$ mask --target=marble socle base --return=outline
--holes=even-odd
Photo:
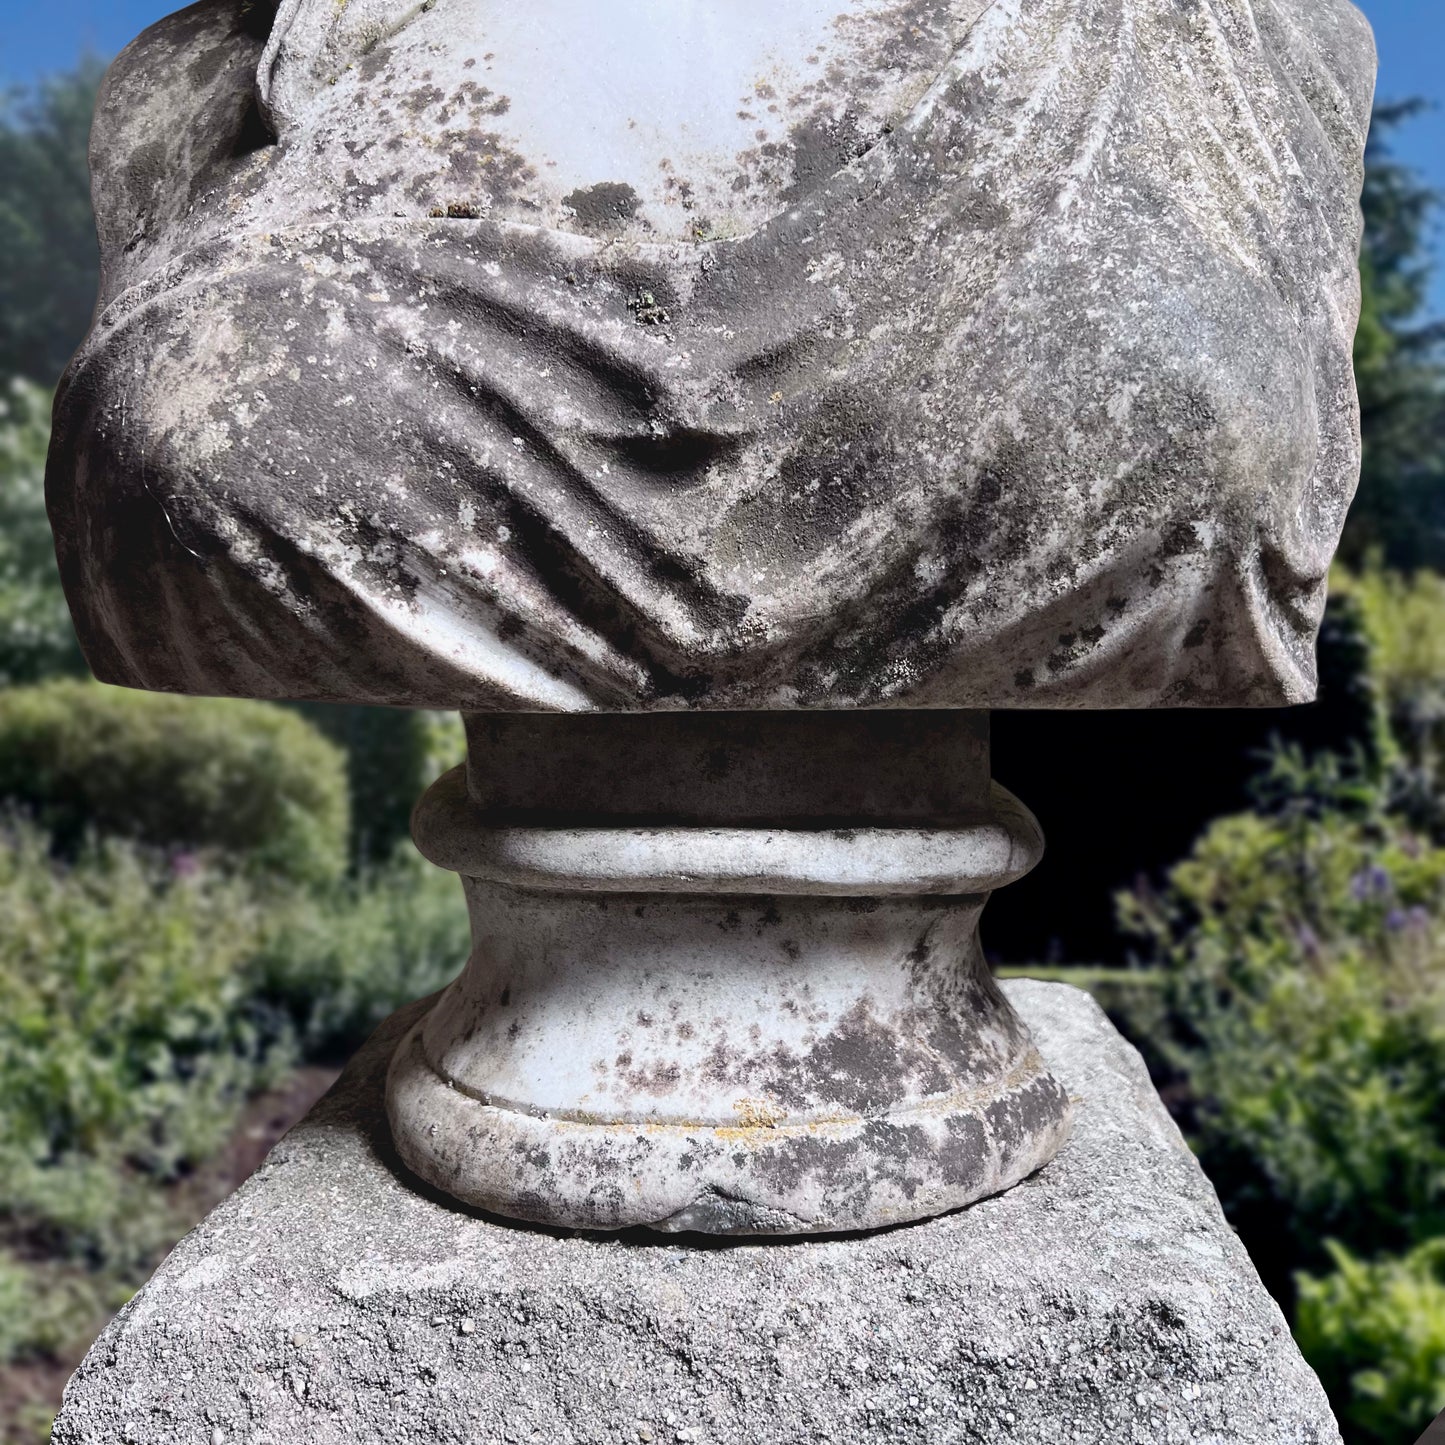
[[[1068,1135],[1069,1101],[985,966],[978,926],[990,893],[1024,875],[1042,854],[1042,833],[1028,809],[990,779],[988,715],[952,710],[825,714],[468,715],[468,762],[437,781],[415,811],[412,834],[425,857],[460,874],[473,923],[470,961],[396,1050],[386,1089],[396,1151],[416,1175],[471,1207],[556,1227],[772,1235],[852,1232],[935,1216],[1011,1186],[1051,1159]]]
[[[683,1235],[564,1235],[468,1213],[396,1170],[381,1097],[388,1058],[423,1006],[413,1005],[384,1025],[328,1096],[239,1191],[186,1239],[106,1331],[72,1380],[53,1436],[58,1445],[334,1445],[711,1442],[716,1445],[1096,1442],[1101,1445],[1339,1445],[1326,1401],[1139,1061],[1087,996],[1059,984],[1010,983],[1005,990],[1076,1106],[1075,1132],[1053,1163],[1015,1188],[945,1217],[862,1236],[743,1243]]]

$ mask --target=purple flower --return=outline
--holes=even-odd
[[[1353,899],[1361,903],[1374,899],[1382,899],[1393,895],[1393,879],[1387,870],[1378,865],[1373,865],[1355,874],[1350,881],[1350,892]]]
[[[173,878],[179,879],[196,877],[201,870],[200,860],[194,852],[178,852],[170,858],[170,867]]]

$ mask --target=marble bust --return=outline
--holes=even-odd
[[[1358,469],[1351,367],[1362,148],[1374,78],[1368,27],[1346,0],[453,0],[284,0],[276,14],[205,0],[147,32],[115,65],[101,100],[93,158],[106,281],[94,328],[64,383],[49,494],[80,634],[100,677],[153,689],[490,709],[1274,705],[1310,699],[1325,576]]]
[[[1369,28],[1347,0],[289,0],[204,0],[146,32],[114,65],[100,99],[92,155],[105,280],[94,323],[59,392],[47,488],[63,577],[88,659],[103,680],[157,690],[461,709],[470,759],[428,791],[413,822],[419,848],[464,878],[475,944],[464,972],[407,1029],[388,1066],[387,1113],[404,1164],[457,1199],[506,1216],[575,1228],[795,1234],[861,1230],[939,1214],[1020,1182],[1068,1138],[1072,1105],[984,964],[977,923],[989,892],[1027,872],[1043,847],[1033,816],[989,778],[988,708],[1273,705],[1309,699],[1326,575],[1359,467],[1352,362],[1362,154],[1374,72]]]

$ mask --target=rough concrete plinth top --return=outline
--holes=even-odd
[[[185,1240],[98,1342],[70,1385],[54,1437],[58,1444],[391,1445],[395,1442],[715,1442],[726,1445],[873,1441],[1237,1445],[1339,1445],[1324,1395],[1150,1083],[1140,1060],[1086,996],[1059,984],[1019,983],[1007,992],[1078,1106],[1075,1134],[1052,1165],[1009,1192],[929,1223],[843,1239],[761,1244],[570,1236],[500,1223],[431,1197],[394,1172],[381,1105],[384,1063],[417,1006],[386,1024],[323,1103],[275,1151],[259,1173]]]

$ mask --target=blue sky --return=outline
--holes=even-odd
[[[1434,102],[1434,109],[1397,135],[1397,154],[1422,170],[1437,187],[1445,192],[1445,4],[1440,0],[1358,0],[1375,27],[1381,55],[1379,96],[1390,100],[1418,95]],[[178,6],[171,0],[19,0],[0,0],[0,83],[27,82],[43,72],[70,66],[85,47],[109,55],[149,24]],[[1445,274],[1436,278],[1435,310],[1445,316]]]

